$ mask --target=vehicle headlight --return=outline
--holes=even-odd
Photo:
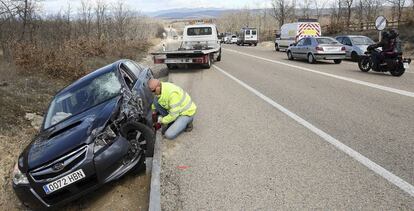
[[[115,139],[117,136],[113,130],[112,129],[110,125],[109,125],[103,129],[101,133],[96,136],[94,143],[94,153],[98,152],[101,149],[106,146],[112,144]]]
[[[29,184],[29,182],[25,174],[22,173],[18,167],[18,163],[16,163],[14,167],[13,174],[13,183],[17,185]]]

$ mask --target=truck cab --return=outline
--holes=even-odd
[[[186,49],[187,50],[195,49],[199,50],[204,49],[212,49],[220,47],[220,41],[218,37],[218,31],[215,25],[213,24],[201,24],[199,25],[193,25],[185,26],[185,27],[183,31],[183,39],[182,48]]]

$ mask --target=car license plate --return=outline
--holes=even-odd
[[[328,47],[324,48],[327,49],[325,50],[331,52],[334,51],[339,51],[338,48]]]
[[[166,59],[164,63],[168,64],[183,63],[192,63],[192,59]]]
[[[80,170],[76,171],[61,178],[57,180],[43,186],[43,188],[47,195],[62,188],[71,184],[84,178],[85,178],[85,175],[81,168]]]
[[[403,63],[404,65],[404,69],[409,69],[409,64],[407,63]]]

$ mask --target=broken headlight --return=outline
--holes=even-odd
[[[13,183],[16,185],[22,185],[29,184],[29,182],[25,174],[21,172],[19,168],[18,167],[18,163],[16,163],[14,167],[13,174]]]
[[[103,129],[101,133],[96,136],[95,140],[94,149],[94,153],[98,152],[100,150],[104,147],[113,143],[117,136],[113,129],[112,130],[111,125],[109,125]]]

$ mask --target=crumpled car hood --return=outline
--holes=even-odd
[[[56,125],[41,132],[27,147],[22,154],[24,160],[23,163],[22,169],[26,171],[46,164],[60,157],[82,145],[88,144],[92,142],[91,133],[96,128],[103,127],[111,117],[114,112],[117,111],[121,96],[119,96],[109,100],[86,111],[71,117]]]

